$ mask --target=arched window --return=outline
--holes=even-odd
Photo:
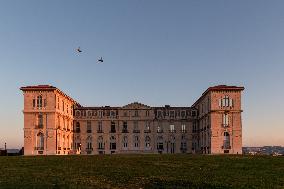
[[[98,139],[98,149],[104,149],[103,137],[101,136],[99,136]]]
[[[162,136],[158,136],[157,141],[157,149],[159,152],[163,151],[164,147],[163,149],[163,137]]]
[[[44,137],[43,132],[42,134],[41,132],[37,134],[37,150],[43,150],[44,148]]]
[[[151,140],[149,136],[146,136],[145,139],[145,146],[146,148],[150,148],[151,145],[150,144]]]
[[[224,132],[224,133],[223,148],[226,149],[230,149],[230,134],[228,132]]]
[[[92,138],[93,137],[89,136],[87,138],[87,150],[93,150],[92,143]]]
[[[126,148],[127,148],[128,144],[128,138],[129,137],[125,136],[123,138],[122,144],[123,142],[123,147]]]
[[[139,147],[139,136],[134,136],[134,147],[137,148]]]
[[[111,136],[110,139],[110,148],[111,150],[115,150],[116,148],[116,137],[115,136]]]

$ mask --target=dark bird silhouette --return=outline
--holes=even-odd
[[[83,51],[79,48],[81,47],[77,48],[77,52],[81,53]]]
[[[102,58],[102,56],[99,60],[98,58],[98,62],[104,63],[102,62],[104,62]]]

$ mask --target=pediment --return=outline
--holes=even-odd
[[[133,103],[128,104],[122,107],[124,109],[150,109],[151,107],[147,105],[137,102],[133,102]]]

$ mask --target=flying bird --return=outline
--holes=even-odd
[[[83,52],[82,51],[79,46],[77,49],[78,54],[79,53]]]
[[[98,58],[98,62],[104,63],[103,62],[102,56],[99,60]]]

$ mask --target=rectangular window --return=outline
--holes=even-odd
[[[99,118],[102,118],[103,116],[103,112],[101,111],[97,112],[99,113]]]
[[[115,111],[111,111],[110,114],[113,119],[115,116]]]
[[[48,106],[47,105],[47,101],[48,100],[44,99],[44,107]]]
[[[92,131],[91,125],[91,121],[87,121],[87,133],[91,133]]]
[[[157,116],[158,118],[162,118],[162,111],[158,111],[158,115]]]
[[[145,130],[148,131],[150,130],[150,124],[147,120],[145,123]]]
[[[175,130],[174,125],[170,125],[170,132],[174,132]]]
[[[138,125],[138,121],[134,121],[133,124],[134,132],[138,131],[139,130]]]
[[[127,122],[125,120],[123,123],[123,132],[127,132]]]
[[[134,115],[136,117],[140,116],[138,114],[138,110],[135,110]]]
[[[147,109],[146,111],[146,117],[150,116],[149,115],[149,111]]]
[[[175,116],[175,111],[171,110],[170,113],[170,118],[174,118]]]
[[[102,132],[102,121],[99,121],[98,124],[98,132]]]
[[[115,133],[116,131],[115,124],[116,123],[112,121],[111,124],[111,133]]]
[[[229,125],[229,119],[228,114],[223,114],[223,126],[226,127]]]
[[[37,107],[36,106],[36,101],[37,100],[33,99],[33,108]]]
[[[185,132],[186,131],[185,124],[182,124],[181,128],[182,132]]]

